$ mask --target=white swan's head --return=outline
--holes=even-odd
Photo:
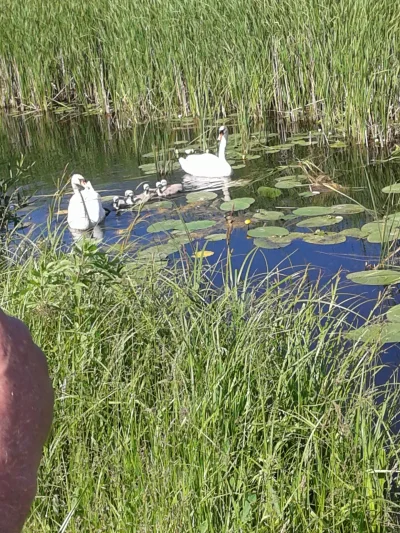
[[[124,194],[124,196],[130,198],[128,197],[133,197],[134,195],[133,191],[131,190],[126,190]]]
[[[159,189],[163,186],[162,185],[161,181],[157,181],[155,187],[157,188],[155,189]]]
[[[146,192],[148,192],[150,188],[149,183],[148,185],[147,183],[143,185],[143,190]]]
[[[219,129],[218,141],[221,141],[224,137],[226,141],[227,140],[228,134],[228,128],[225,126],[220,126]]]
[[[71,185],[73,190],[75,191],[79,191],[80,189],[85,187],[87,183],[85,179],[82,175],[78,174],[73,174],[71,178]]]
[[[162,179],[161,182],[160,181],[162,187],[166,187],[167,185],[167,181],[166,179]]]

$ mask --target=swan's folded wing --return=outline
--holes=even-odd
[[[180,158],[179,162],[183,170],[189,174],[202,176],[204,172],[207,173],[219,164],[219,158],[215,155],[205,153],[207,154],[199,154],[191,155],[186,158]]]

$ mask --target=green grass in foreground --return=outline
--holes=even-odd
[[[389,493],[396,488],[392,468],[397,469],[399,438],[389,430],[399,406],[399,391],[394,383],[379,388],[372,383],[379,367],[376,348],[346,346],[341,335],[347,315],[335,309],[335,285],[324,292],[309,288],[305,278],[280,285],[273,273],[251,286],[237,276],[218,290],[207,279],[211,276],[198,264],[169,272],[147,266],[144,277],[122,267],[122,263],[86,245],[69,254],[39,249],[24,262],[4,270],[0,279],[2,307],[25,321],[48,358],[56,396],[54,425],[40,471],[39,493],[26,530],[44,532],[255,532],[377,532],[398,531],[397,518],[398,506]]]
[[[215,112],[238,111],[244,121],[251,116],[259,116],[271,109],[285,113],[291,120],[301,117],[303,112],[313,118],[322,117],[326,126],[335,121],[363,140],[366,127],[376,124],[385,129],[398,115],[400,57],[399,46],[399,20],[396,2],[389,0],[374,2],[370,0],[268,0],[264,1],[230,0],[209,3],[202,0],[154,0],[147,2],[135,0],[104,0],[55,2],[51,0],[3,0],[0,24],[0,106],[17,106],[26,110],[45,109],[57,102],[94,106],[105,110],[125,111],[135,119],[187,113],[202,116]]]

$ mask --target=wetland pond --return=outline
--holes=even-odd
[[[400,303],[400,268],[397,249],[400,243],[400,195],[387,188],[400,181],[399,162],[394,151],[373,145],[368,149],[358,146],[350,148],[340,133],[324,135],[321,131],[281,132],[261,128],[245,136],[239,133],[233,119],[225,121],[230,131],[226,157],[234,168],[231,178],[213,179],[189,177],[180,169],[177,159],[189,151],[216,150],[217,124],[209,124],[202,136],[190,121],[141,126],[121,131],[114,131],[107,121],[96,116],[47,119],[35,116],[26,117],[3,117],[0,129],[0,154],[3,172],[7,163],[14,163],[23,153],[27,164],[33,163],[30,186],[35,192],[31,206],[24,212],[25,234],[34,239],[45,231],[50,204],[64,174],[65,194],[57,204],[52,225],[66,228],[63,238],[66,245],[74,241],[66,225],[66,211],[71,193],[68,177],[74,172],[84,175],[101,195],[104,205],[111,208],[113,196],[130,189],[142,192],[143,182],[153,187],[159,179],[155,167],[169,166],[168,183],[182,183],[185,191],[174,198],[149,202],[140,210],[111,211],[97,235],[105,246],[124,246],[134,262],[139,258],[143,265],[155,259],[160,268],[169,265],[183,254],[203,253],[204,261],[212,265],[225,262],[227,252],[226,234],[228,230],[233,268],[240,268],[244,258],[253,251],[249,265],[250,274],[261,274],[276,269],[283,275],[308,270],[309,280],[327,284],[339,273],[339,303],[352,308],[359,327],[372,311],[383,320],[366,334],[373,337],[384,331],[387,360],[397,364],[397,352],[400,339],[400,308],[392,309],[388,320],[383,314]],[[382,305],[374,309],[384,289],[387,295]],[[383,270],[372,269],[381,262]]]

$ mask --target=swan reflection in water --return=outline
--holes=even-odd
[[[69,230],[75,243],[82,239],[86,238],[90,238],[95,240],[98,242],[102,242],[104,238],[104,224],[100,224],[95,226],[89,230],[78,230],[74,229],[69,226]]]
[[[223,196],[224,201],[230,201],[231,199],[229,189],[234,183],[230,177],[224,177],[212,178],[196,176],[185,174],[183,177],[183,185],[185,192],[191,192],[204,190],[217,192],[216,191],[222,190]]]

